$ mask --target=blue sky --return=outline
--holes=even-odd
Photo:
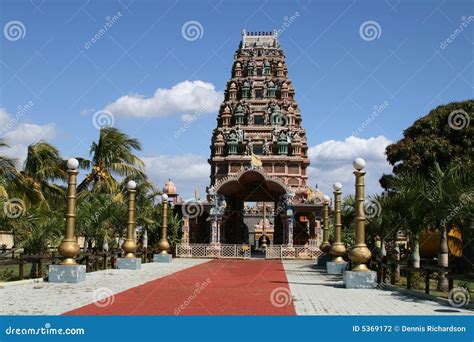
[[[191,197],[196,185],[203,191],[208,182],[209,169],[207,163],[211,132],[216,124],[216,107],[230,74],[234,53],[238,46],[243,28],[252,31],[281,30],[280,41],[286,53],[289,75],[293,82],[307,132],[312,166],[310,174],[311,183],[328,192],[333,181],[341,181],[348,193],[353,191],[351,160],[359,154],[368,160],[368,193],[377,192],[379,175],[390,170],[383,155],[384,146],[401,138],[402,130],[440,104],[473,98],[473,74],[474,10],[472,1],[159,1],[44,1],[0,0],[0,21],[3,33],[0,39],[0,120],[3,135],[13,147],[3,152],[23,159],[28,144],[42,138],[58,146],[63,156],[87,156],[92,140],[97,139],[98,131],[94,124],[94,113],[107,108],[113,115],[114,125],[143,142],[142,155],[153,180],[161,187],[169,176],[174,179],[184,198]],[[198,34],[196,38],[184,36],[181,28],[191,21],[197,22]],[[208,101],[209,111],[186,123],[186,116],[194,115],[203,101]],[[181,95],[190,93],[196,96],[187,102]],[[7,29],[17,24],[20,36]],[[184,132],[177,137],[173,133],[184,127]],[[137,114],[132,108],[147,109]],[[109,22],[106,32],[100,33]]]

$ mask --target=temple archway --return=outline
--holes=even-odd
[[[261,223],[264,217],[267,221],[272,223],[271,233],[269,228],[264,232],[272,235],[271,243],[274,241],[274,236],[278,237],[278,242],[283,244],[283,224],[281,224],[281,216],[283,209],[282,199],[289,193],[285,184],[278,179],[268,176],[263,170],[252,168],[240,172],[224,179],[216,185],[216,194],[225,198],[226,204],[226,208],[221,223],[220,228],[222,232],[222,242],[235,244],[248,243],[257,247],[263,233]],[[244,207],[244,202],[255,202],[258,204],[252,209]]]

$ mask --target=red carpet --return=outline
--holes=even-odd
[[[113,298],[106,299],[100,303],[112,303],[106,306],[98,305],[93,303],[66,313],[66,315],[295,315],[294,309],[283,265],[280,261],[250,260],[214,260],[144,284],[117,294]]]

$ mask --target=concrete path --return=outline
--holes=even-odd
[[[396,292],[378,289],[347,289],[343,288],[342,276],[335,276],[327,275],[323,270],[314,268],[314,262],[294,261],[284,261],[284,266],[297,315],[437,315],[474,314],[473,311],[466,310],[442,305],[433,301],[407,296]]]
[[[120,300],[131,297],[124,294],[133,292],[138,296],[141,289],[146,289],[145,294],[157,292],[162,285],[170,290],[183,292],[178,301],[174,300],[166,308],[160,300],[161,311],[154,306],[136,311],[138,313],[176,315],[176,303],[184,303],[184,309],[178,306],[178,314],[291,314],[306,315],[453,315],[460,314],[474,315],[474,311],[445,306],[432,301],[403,295],[397,292],[375,289],[346,289],[342,287],[342,277],[328,275],[314,267],[314,261],[285,261],[281,262],[247,260],[235,261],[226,260],[210,262],[205,259],[175,259],[169,264],[150,263],[142,265],[142,270],[108,270],[89,273],[85,282],[77,284],[56,284],[43,282],[0,285],[0,315],[59,315],[94,303],[94,314],[137,314],[129,311],[129,302]],[[205,302],[207,310],[200,310],[197,305]],[[109,311],[123,303],[123,308],[115,312]],[[189,297],[193,296],[195,292],[199,294],[191,304]],[[184,271],[172,277],[166,277],[180,271]]]
[[[94,302],[99,302],[98,306],[106,304],[107,298],[115,294],[151,281],[200,264],[210,261],[206,259],[174,259],[172,263],[151,263],[143,264],[141,270],[116,270],[112,269],[87,273],[85,282],[74,284],[58,284],[45,282],[0,286],[0,315],[57,315]]]

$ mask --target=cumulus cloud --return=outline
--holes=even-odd
[[[142,158],[145,164],[147,174],[158,187],[162,187],[168,179],[172,179],[176,186],[179,194],[185,200],[193,197],[196,186],[200,191],[202,200],[205,196],[205,188],[209,183],[210,167],[205,156],[188,154],[186,155],[160,155]]]
[[[343,183],[343,195],[354,194],[354,179],[352,161],[357,157],[363,157],[367,162],[366,187],[366,195],[380,193],[381,189],[378,182],[382,174],[391,172],[391,168],[385,158],[385,147],[391,143],[386,137],[381,136],[364,139],[352,136],[341,141],[329,140],[310,148],[308,152],[311,163],[309,170],[310,186],[317,184],[322,191],[328,194],[332,194],[332,184],[337,181]],[[181,155],[159,155],[142,158],[146,166],[146,171],[152,181],[160,187],[170,178],[174,182],[181,197],[186,200],[193,197],[196,186],[200,191],[202,200],[205,195],[205,188],[209,183],[210,167],[205,156],[189,154]]]
[[[114,102],[106,106],[105,110],[111,111],[114,115],[134,117],[161,117],[173,114],[178,114],[185,115],[184,120],[190,116],[199,113],[208,113],[217,111],[224,97],[223,92],[216,91],[214,84],[196,80],[198,81],[186,81],[176,84],[171,89],[162,88],[158,88],[152,97],[147,98],[143,95],[137,94],[131,94],[121,97]]]
[[[390,173],[391,168],[386,160],[385,151],[386,146],[391,143],[386,137],[382,136],[374,137],[366,139],[351,136],[341,141],[329,140],[308,149],[308,153],[311,163],[309,171],[309,178],[312,185],[317,184],[322,191],[329,194],[332,193],[332,184],[337,181],[343,183],[343,192],[346,194],[354,194],[354,179],[352,162],[354,158],[361,157],[365,159],[367,164],[365,181],[366,185],[366,195],[380,193],[382,190],[378,182],[383,173]]]
[[[4,108],[0,108],[0,125],[3,135],[2,137],[6,143],[11,147],[9,148],[3,148],[0,152],[4,155],[17,159],[20,166],[26,158],[27,154],[27,149],[30,144],[37,142],[40,140],[49,140],[54,138],[56,133],[55,126],[52,124],[40,125],[29,123],[18,123],[18,117],[13,118]]]

